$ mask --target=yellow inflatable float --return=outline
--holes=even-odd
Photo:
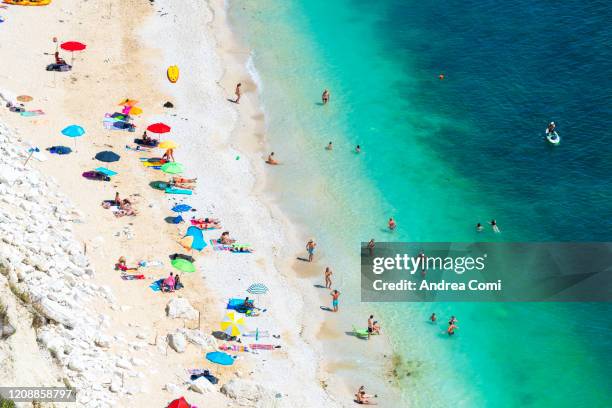
[[[52,0],[3,0],[3,4],[4,3],[12,5],[29,6],[45,6],[51,3]]]
[[[168,79],[171,83],[175,83],[178,81],[179,77],[179,67],[175,65],[168,67],[167,71],[167,75]]]

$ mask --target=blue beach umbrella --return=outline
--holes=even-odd
[[[72,138],[74,138],[75,142],[75,152],[76,150],[76,138],[81,136],[85,134],[85,130],[80,126],[76,125],[70,125],[63,129],[61,132],[63,135]]]
[[[180,204],[175,206],[171,209],[173,212],[181,213],[182,212],[186,212],[192,209],[192,207],[188,205],[184,204]]]
[[[111,151],[104,151],[97,153],[95,156],[96,159],[103,162],[115,162],[119,160],[120,156],[117,154]]]
[[[214,352],[210,352],[206,354],[206,359],[216,364],[227,366],[233,365],[234,361],[234,359],[228,354],[223,352],[219,352],[218,351]]]

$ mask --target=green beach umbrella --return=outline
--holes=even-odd
[[[171,261],[172,266],[180,271],[185,272],[195,272],[196,269],[193,263],[181,258],[177,258]]]
[[[161,170],[165,173],[172,174],[179,174],[183,172],[184,171],[184,167],[181,163],[173,162],[168,162],[161,166]]]

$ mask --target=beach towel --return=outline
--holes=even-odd
[[[268,331],[249,331],[251,332],[246,332],[241,335],[244,337],[254,337],[259,338],[270,337],[270,336]]]
[[[155,147],[158,145],[159,141],[157,140],[152,140],[145,142],[143,139],[138,138],[134,139],[134,141],[135,144],[151,147]]]
[[[164,280],[164,278],[163,278],[154,282],[150,285],[149,286],[153,291],[158,292],[156,291],[161,291],[162,284]]]
[[[163,262],[161,261],[140,261],[139,264],[140,267],[161,267],[163,266]]]
[[[20,112],[20,115],[26,117],[30,117],[35,116],[44,115],[44,112],[41,110],[30,110],[32,111],[28,111]]]
[[[124,280],[140,280],[145,279],[145,276],[141,274],[125,274],[120,277]]]
[[[118,174],[117,172],[111,170],[104,167],[99,167],[94,170],[97,171],[107,176],[111,177]]]
[[[254,350],[272,350],[276,347],[274,345],[270,344],[261,344],[256,343],[249,345],[249,347]]]
[[[204,228],[203,226],[204,222],[199,220],[191,219],[190,221],[192,225],[202,230],[208,230],[221,229],[218,227],[210,227]]]
[[[192,190],[184,189],[180,189],[169,187],[165,189],[165,193],[168,194],[175,194],[190,195],[194,194]]]
[[[110,119],[112,120],[104,120],[103,123],[103,127],[108,130],[127,130],[131,132],[135,132],[135,127],[134,125],[127,122],[121,121],[117,121]]]
[[[57,64],[53,63],[48,65],[47,64],[46,69],[47,71],[66,72],[71,70],[72,66],[67,64]]]
[[[229,246],[219,243],[218,240],[211,239],[210,242],[213,248],[213,250],[218,251],[224,251],[229,250]]]
[[[125,148],[127,150],[139,152],[150,152],[151,150],[151,149],[140,146],[133,147],[128,145],[126,145]]]
[[[225,351],[240,352],[249,352],[249,350],[247,346],[238,344],[223,344],[219,346],[219,350]]]
[[[244,299],[234,298],[230,298],[227,305],[227,309],[230,310],[237,310],[238,308],[242,308],[244,305]]]

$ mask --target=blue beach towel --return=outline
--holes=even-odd
[[[117,172],[111,170],[104,167],[99,167],[95,169],[95,170],[108,176],[111,177],[118,174]]]
[[[157,292],[157,291],[161,291],[161,287],[164,280],[163,278],[152,283],[149,287],[150,288],[154,291]]]

